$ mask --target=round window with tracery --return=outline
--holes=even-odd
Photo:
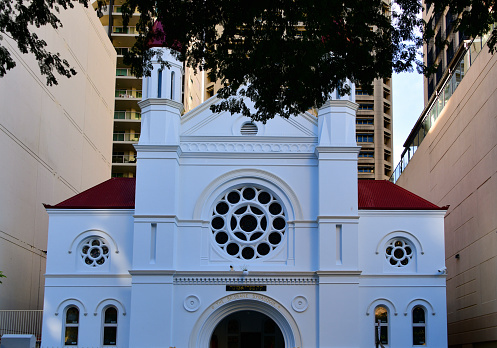
[[[212,212],[211,223],[211,229],[214,241],[217,245],[229,255],[238,259],[251,260],[267,256],[280,245],[284,238],[287,226],[287,221],[283,207],[279,200],[271,193],[261,188],[253,186],[245,186],[228,191],[216,204]]]
[[[97,267],[102,265],[106,262],[109,257],[109,248],[106,243],[106,241],[102,238],[97,237],[93,237],[86,240],[82,245],[80,250],[80,254],[82,259],[85,264],[91,267]]]
[[[387,246],[385,255],[387,260],[392,266],[397,267],[403,267],[408,265],[411,261],[413,257],[413,249],[411,245],[406,241],[402,239],[395,239],[391,241]]]

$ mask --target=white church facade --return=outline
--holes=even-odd
[[[357,158],[360,148],[356,145],[354,95],[330,100],[320,108],[318,118],[308,113],[289,119],[275,118],[266,124],[254,123],[242,116],[212,113],[208,106],[219,101],[214,97],[182,116],[181,91],[182,66],[165,50],[171,66],[162,70],[157,62],[151,77],[144,79],[142,107],[142,133],[137,149],[137,179],[113,178],[55,206],[46,206],[49,216],[49,232],[42,347],[166,347],[187,348],[376,347],[447,346],[444,251],[444,210],[387,181],[357,181]]]

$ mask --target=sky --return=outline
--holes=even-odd
[[[393,170],[399,162],[403,149],[403,145],[406,139],[420,115],[423,109],[423,79],[422,75],[415,72],[410,73],[393,74],[393,133],[394,157]]]

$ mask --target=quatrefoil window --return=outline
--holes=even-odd
[[[80,251],[80,255],[82,259],[85,264],[91,267],[97,267],[102,265],[108,260],[110,252],[108,246],[106,242],[103,238],[97,237],[93,237],[85,240],[81,246]]]
[[[402,239],[394,239],[389,242],[386,248],[385,255],[386,259],[392,266],[397,267],[403,267],[408,265],[411,261],[413,257],[413,248],[406,240]]]

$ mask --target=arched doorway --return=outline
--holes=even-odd
[[[262,313],[250,310],[243,310],[231,314],[227,316],[217,325],[212,334],[210,342],[210,348],[285,348],[284,339],[281,330],[274,320]]]
[[[282,335],[284,343],[283,347],[303,347],[302,340],[299,328],[290,312],[280,303],[268,296],[258,293],[239,293],[225,296],[211,303],[202,314],[198,317],[197,321],[192,330],[189,342],[189,348],[209,348],[214,333],[218,325],[226,318],[235,313],[251,311],[265,316],[273,320],[279,329]]]

